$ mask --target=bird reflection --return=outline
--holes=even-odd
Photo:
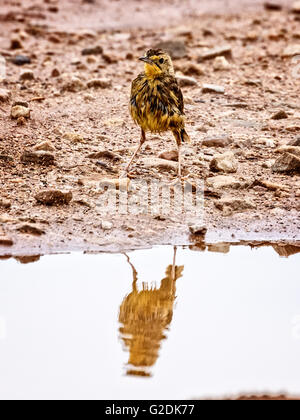
[[[126,258],[132,269],[133,275],[132,291],[123,301],[120,308],[119,321],[121,325],[120,330],[121,337],[130,354],[128,364],[127,375],[144,376],[151,376],[149,369],[154,366],[159,356],[159,352],[162,340],[166,339],[166,332],[172,320],[173,314],[173,310],[176,297],[176,282],[182,275],[185,266],[176,266],[176,254],[177,250],[175,246],[174,253],[173,263],[166,268],[166,276],[161,282],[160,288],[149,288],[147,284],[143,283],[141,291],[137,289],[138,273],[127,255],[125,253]]]

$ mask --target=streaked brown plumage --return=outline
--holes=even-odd
[[[119,317],[121,338],[128,349],[130,353],[127,375],[150,376],[149,368],[155,365],[158,358],[162,340],[166,339],[166,332],[171,324],[176,296],[176,282],[183,275],[184,266],[176,266],[176,254],[177,250],[175,246],[174,251],[173,264],[167,267],[166,272],[166,276],[161,282],[160,287],[149,287],[143,283],[142,290],[137,290],[138,274],[135,268],[130,261],[129,257],[126,255],[127,260],[133,271],[133,276],[132,291],[123,301],[120,307]]]
[[[139,147],[128,164],[127,172],[132,164],[134,159],[139,152],[146,139],[146,132],[159,133],[168,131],[172,131],[178,147],[179,161],[179,176],[181,176],[181,148],[182,142],[190,141],[189,137],[185,130],[184,115],[184,105],[183,96],[174,74],[174,70],[172,61],[169,55],[161,50],[151,50],[147,51],[145,56],[139,59],[145,63],[144,72],[139,75],[133,82],[131,91],[130,108],[131,115],[133,119],[141,128],[141,138]]]

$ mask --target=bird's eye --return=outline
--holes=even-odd
[[[159,61],[160,64],[163,64],[164,63],[164,59],[162,57]]]

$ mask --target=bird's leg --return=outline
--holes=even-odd
[[[178,167],[179,165],[178,170],[178,178],[181,179],[182,177],[182,160],[181,147],[182,149],[181,141],[179,145],[178,143]]]
[[[136,151],[135,151],[126,168],[126,172],[128,172],[132,165],[134,160],[140,151],[142,147],[146,140],[146,135],[144,130],[142,128],[141,132],[141,136],[140,143]]]

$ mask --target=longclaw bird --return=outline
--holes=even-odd
[[[183,95],[175,77],[174,69],[171,58],[168,54],[161,50],[149,49],[145,55],[138,60],[144,61],[144,71],[133,81],[132,85],[130,103],[130,110],[132,118],[141,128],[141,135],[140,144],[130,160],[126,170],[128,172],[146,140],[146,132],[159,133],[169,131],[173,133],[178,149],[178,175],[180,179],[182,175],[182,166],[181,147],[183,142],[190,142],[190,139],[185,129],[184,114],[184,106]]]

